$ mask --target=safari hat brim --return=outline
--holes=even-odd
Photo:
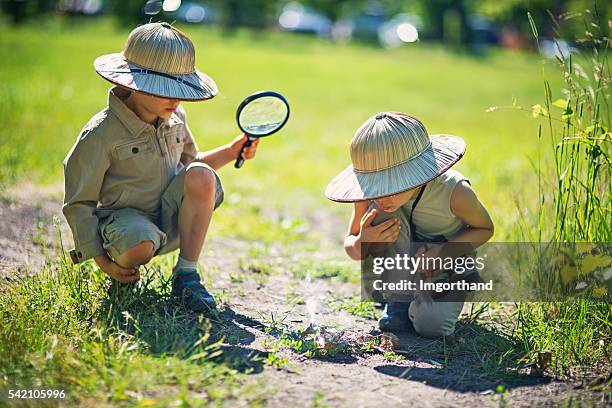
[[[387,169],[366,172],[356,171],[351,164],[333,179],[328,185],[325,192],[326,197],[336,202],[355,202],[375,199],[404,192],[424,184],[439,176],[460,160],[466,150],[466,144],[460,137],[444,134],[429,135],[431,144],[416,156],[405,162]]]
[[[170,74],[144,68],[129,62],[125,59],[122,53],[114,53],[97,57],[93,64],[97,73],[109,82],[137,91],[165,98],[178,99],[188,101],[195,101],[211,99],[219,92],[215,81],[207,75],[197,70],[187,74]]]

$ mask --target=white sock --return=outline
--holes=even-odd
[[[175,270],[181,270],[179,269],[186,270],[191,270],[189,271],[197,270],[197,261],[190,261],[183,258],[179,255],[177,264],[176,265],[174,269]]]

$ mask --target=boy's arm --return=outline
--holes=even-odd
[[[425,256],[444,257],[459,257],[474,250],[486,242],[493,236],[494,230],[494,225],[487,210],[480,201],[469,183],[461,181],[454,188],[451,197],[450,207],[453,214],[462,220],[466,227],[459,231],[446,243],[439,245],[434,245],[425,252]]]
[[[198,148],[192,133],[187,123],[186,116],[186,112],[180,104],[176,113],[184,123],[184,136],[183,134],[184,146],[182,155],[180,160],[185,166],[195,160],[203,162],[207,164],[216,170],[233,161],[237,158],[242,146],[248,140],[247,136],[243,135],[238,136],[231,142],[211,150],[203,152],[198,152]],[[252,145],[243,151],[243,157],[248,160],[254,158],[259,142],[258,138]]]
[[[462,220],[467,227],[459,231],[449,242],[466,242],[472,244],[472,250],[487,242],[493,236],[494,230],[494,224],[488,212],[484,206],[480,201],[469,183],[462,181],[455,186],[452,193],[450,205],[452,213]]]
[[[235,161],[237,158],[243,145],[249,138],[245,135],[241,135],[236,137],[233,141],[229,143],[208,151],[198,153],[196,159],[196,160],[204,162],[216,170],[231,162]],[[247,160],[251,159],[255,156],[258,144],[260,139],[256,139],[251,145],[243,150],[242,157]]]
[[[109,155],[97,138],[94,131],[86,130],[80,135],[79,139],[70,152],[64,162],[65,192],[62,210],[72,231],[75,244],[76,261],[80,262],[96,256],[105,254],[98,228],[98,219],[95,213],[103,180],[106,171],[110,165]]]

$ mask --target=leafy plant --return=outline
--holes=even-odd
[[[561,97],[555,97],[548,79],[544,78],[544,103],[532,106],[530,110],[534,117],[543,118],[549,135],[552,160],[544,162],[553,164],[552,169],[542,166],[542,157],[538,159],[537,169],[539,184],[539,206],[535,223],[524,222],[522,230],[526,236],[539,242],[580,243],[608,243],[612,241],[612,191],[610,187],[612,175],[609,88],[611,79],[609,62],[610,28],[594,8],[578,15],[562,16],[562,20],[583,18],[585,30],[584,37],[576,40],[582,50],[578,56],[565,55],[556,59],[565,82]],[[562,302],[517,304],[517,334],[522,341],[526,360],[536,364],[543,352],[549,353],[553,370],[569,373],[572,367],[608,360],[610,355],[610,341],[612,329],[612,307],[609,303],[580,299]],[[589,268],[597,262],[586,255],[579,260]],[[570,283],[577,277],[561,274],[558,280]],[[539,125],[538,138],[542,142],[543,126]],[[531,19],[534,37],[538,37],[537,28]],[[554,26],[561,30],[560,23],[554,19]]]

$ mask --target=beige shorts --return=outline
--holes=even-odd
[[[124,208],[112,211],[109,215],[100,219],[99,226],[104,248],[113,259],[143,241],[151,240],[154,244],[154,254],[158,255],[170,252],[179,248],[180,240],[178,220],[179,209],[182,203],[184,179],[187,172],[196,167],[209,169],[216,176],[215,209],[222,203],[224,194],[220,179],[216,172],[207,164],[200,162],[192,162],[175,176],[161,197],[161,206],[159,212],[154,214],[132,208]]]
[[[409,317],[413,324],[415,331],[422,336],[432,338],[442,336],[448,336],[454,333],[456,321],[457,322],[463,308],[464,302],[451,302],[437,301],[429,302],[418,299],[414,299],[410,304],[408,311]]]

